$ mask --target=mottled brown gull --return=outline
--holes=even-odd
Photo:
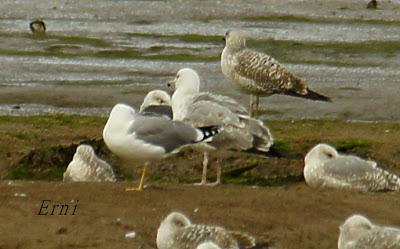
[[[365,191],[400,191],[400,178],[394,174],[377,167],[377,163],[373,161],[363,159],[355,156],[339,154],[332,146],[325,144],[319,144],[311,149],[305,157],[304,177],[307,184],[312,187],[317,188],[322,188],[326,187],[335,188],[344,188],[355,189]]]
[[[198,224],[192,224],[190,220],[184,215],[177,212],[173,212],[166,217],[161,223],[157,232],[157,238],[156,240],[158,249],[195,249],[206,242],[211,242],[221,249],[240,249],[255,247],[255,238],[245,233],[228,230],[220,226],[214,226]]]
[[[179,151],[182,147],[194,144],[212,140],[212,137],[220,131],[218,127],[212,126],[200,128],[195,128],[182,122],[177,121],[173,121],[163,116],[157,115],[148,115],[136,112],[132,107],[124,104],[117,104],[112,110],[103,131],[103,139],[108,148],[115,154],[123,159],[136,162],[141,161],[145,162],[140,182],[138,188],[130,188],[126,190],[136,190],[141,191],[143,188],[144,180],[148,163],[152,160],[159,160]]]
[[[226,32],[225,38],[226,44],[221,56],[221,67],[223,74],[241,90],[247,93],[251,94],[250,103],[250,114],[253,115],[253,111],[258,109],[259,96],[268,96],[274,94],[282,94],[305,98],[313,100],[330,101],[330,98],[309,89],[306,82],[288,70],[276,60],[269,55],[246,48],[246,39],[242,32],[236,29],[233,29]]]
[[[370,222],[366,217],[359,215],[353,215],[346,220],[344,224],[340,226],[340,233],[338,241],[338,248],[341,249],[400,249],[400,228],[377,225]]]
[[[91,182],[110,181],[114,182],[116,179],[112,168],[106,161],[102,160],[96,156],[94,150],[90,145],[85,145],[83,144],[78,146],[72,160],[69,164],[66,170],[63,175],[63,180],[66,181]]]
[[[180,69],[175,78],[171,83],[175,91],[172,97],[172,106],[174,119],[188,123],[195,127],[215,125],[225,128],[221,133],[216,136],[210,144],[218,149],[229,149],[246,151],[247,150],[254,150],[264,152],[268,152],[273,143],[273,139],[268,127],[259,120],[250,117],[246,109],[233,99],[225,96],[212,94],[207,92],[200,92],[200,78],[195,70],[188,68]],[[204,153],[202,180],[200,184],[205,186],[208,160],[208,152]],[[217,179],[214,185],[220,183],[221,169],[221,165],[218,163],[217,174]]]

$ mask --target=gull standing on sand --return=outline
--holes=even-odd
[[[268,152],[273,143],[273,138],[268,128],[260,121],[249,116],[245,108],[231,98],[225,96],[212,94],[205,92],[200,92],[200,78],[195,70],[188,68],[180,69],[175,78],[169,85],[172,85],[175,91],[172,97],[172,106],[174,119],[188,123],[195,127],[215,125],[225,128],[221,133],[216,136],[210,144],[218,149],[251,150],[255,150],[263,152]],[[204,152],[203,169],[202,179],[200,185],[205,185],[208,160],[208,152]],[[220,184],[221,169],[221,165],[218,164],[217,173],[217,179],[214,185]]]
[[[346,220],[344,224],[340,226],[340,233],[338,241],[338,248],[341,249],[400,249],[400,229],[398,228],[376,225],[371,223],[366,217],[359,215],[353,215]]]
[[[112,110],[103,131],[103,138],[105,143],[111,151],[123,159],[130,161],[145,161],[140,182],[138,188],[128,188],[127,190],[135,190],[140,191],[143,189],[144,181],[149,161],[162,159],[173,153],[178,152],[182,147],[197,143],[211,141],[213,136],[221,130],[215,126],[196,128],[182,122],[174,121],[159,115],[150,115],[138,113],[130,106],[123,104],[117,104]]]
[[[245,233],[234,231],[229,231],[222,227],[197,224],[192,224],[190,220],[184,215],[177,212],[173,212],[166,217],[161,223],[158,229],[156,242],[158,249],[189,249],[204,248],[205,246],[209,249],[213,248],[232,249],[240,249],[255,247],[255,238]],[[214,247],[210,247],[209,243],[214,244]]]
[[[85,145],[83,144],[78,146],[72,160],[69,164],[66,170],[63,175],[63,181],[71,181],[86,182],[95,181],[93,182],[108,181],[115,182],[116,178],[113,171],[111,166],[106,162],[102,160],[96,156],[93,149],[90,145]]]
[[[326,187],[355,189],[365,191],[400,191],[400,178],[394,174],[377,167],[377,163],[369,160],[365,160],[355,156],[341,155],[332,146],[325,144],[319,144],[311,149],[305,157],[305,165],[303,173],[306,183],[310,186],[316,188],[322,188]]]
[[[153,90],[148,93],[145,97],[141,106],[140,107],[140,112],[143,113],[151,113],[156,114],[163,115],[171,119],[173,118],[171,103],[171,99],[170,95],[166,92],[161,90]]]
[[[277,61],[269,55],[246,48],[246,38],[239,30],[233,29],[226,32],[225,38],[226,44],[221,55],[221,68],[224,76],[245,92],[251,94],[249,114],[254,115],[254,109],[258,110],[259,96],[268,96],[274,94],[282,94],[305,98],[313,100],[327,101],[331,101],[329,97],[320,94],[309,89],[305,81],[300,78],[289,71]]]

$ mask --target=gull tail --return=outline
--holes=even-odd
[[[229,234],[234,237],[237,241],[239,245],[239,248],[248,249],[248,248],[252,248],[256,246],[255,238],[245,233],[234,231],[230,231]]]
[[[385,190],[394,191],[400,191],[400,177],[392,173],[382,169],[378,169],[380,170],[379,174],[380,172],[381,177],[383,177],[386,183]]]
[[[223,131],[223,128],[218,126],[207,126],[203,127],[199,127],[197,128],[201,133],[202,135],[199,140],[195,141],[198,142],[210,142],[214,136],[218,134]]]

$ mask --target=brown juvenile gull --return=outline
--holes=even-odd
[[[306,183],[310,186],[316,188],[322,188],[326,187],[335,188],[342,188],[355,189],[365,191],[400,191],[400,178],[394,174],[377,167],[377,163],[373,161],[363,159],[355,156],[339,154],[332,146],[325,144],[319,144],[311,149],[305,157],[305,165],[303,173]]]
[[[171,99],[170,95],[166,92],[161,90],[153,90],[148,93],[145,97],[141,106],[140,107],[140,112],[143,113],[151,113],[156,114],[163,115],[171,119],[173,118],[172,111],[171,103]]]
[[[340,233],[338,241],[338,248],[341,249],[400,249],[400,228],[377,225],[370,222],[366,217],[359,215],[353,215],[346,220],[344,224],[340,226]]]
[[[103,139],[108,148],[115,154],[123,159],[136,162],[141,161],[145,162],[140,182],[138,188],[128,188],[127,190],[133,190],[142,191],[148,163],[152,160],[159,160],[179,151],[182,147],[203,142],[211,141],[213,136],[220,132],[219,127],[212,126],[196,128],[182,122],[177,121],[173,121],[163,116],[157,115],[150,115],[136,112],[132,107],[124,104],[117,104],[112,110],[103,131]]]
[[[42,17],[38,17],[38,18],[31,22],[30,23],[30,29],[33,34],[44,34],[46,31],[46,24],[44,22]]]
[[[255,238],[245,233],[234,231],[230,231],[222,227],[198,224],[192,224],[190,220],[184,215],[177,212],[173,212],[166,217],[161,223],[158,229],[156,242],[158,249],[195,249],[205,242],[211,242],[222,249],[240,249],[255,247]]]
[[[305,98],[313,100],[327,101],[331,101],[330,98],[315,92],[309,89],[305,81],[289,71],[277,61],[269,55],[246,48],[246,38],[239,30],[233,29],[225,33],[225,37],[226,45],[221,55],[221,67],[223,74],[241,90],[247,93],[251,94],[250,103],[250,114],[253,115],[253,111],[258,109],[259,96],[268,96],[274,94],[282,94]],[[254,102],[254,95],[257,100]]]
[[[72,160],[69,164],[66,170],[63,175],[63,181],[78,181],[86,182],[94,181],[92,182],[108,181],[115,182],[116,180],[114,173],[111,166],[106,162],[102,160],[96,156],[93,149],[90,145],[85,145],[83,144],[78,146]]]
[[[207,92],[200,92],[200,79],[196,71],[189,68],[179,70],[174,80],[169,83],[175,90],[172,96],[173,119],[185,122],[195,127],[219,125],[225,129],[212,140],[210,144],[218,149],[229,149],[245,151],[248,150],[254,150],[262,152],[268,152],[273,143],[273,139],[268,127],[264,125],[261,121],[250,117],[245,108],[233,99],[225,96],[212,94]],[[199,185],[205,185],[208,160],[208,152],[204,153],[202,180]],[[218,163],[217,174],[217,181],[212,185],[216,185],[220,183],[221,169],[221,165]]]

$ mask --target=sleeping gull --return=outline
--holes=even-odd
[[[85,145],[83,144],[78,146],[72,160],[69,164],[66,170],[63,175],[63,181],[93,181],[97,182],[102,181],[108,181],[115,182],[116,180],[114,173],[111,166],[106,162],[98,158],[95,154],[93,148],[89,145]]]
[[[400,178],[397,176],[382,169],[377,167],[377,163],[373,161],[365,160],[355,156],[341,155],[332,146],[325,144],[319,144],[309,151],[305,158],[304,176],[306,183],[312,187],[317,188],[321,187],[344,188],[358,189],[364,191],[381,191],[385,190],[394,191],[400,191]]]
[[[161,90],[154,90],[152,91],[151,91],[146,95],[142,104],[140,107],[140,112],[143,113],[151,113],[155,114],[164,115],[171,119],[172,119],[172,114],[171,99],[170,95],[166,92]]]
[[[251,94],[250,103],[250,114],[253,115],[253,111],[258,109],[259,96],[268,96],[274,94],[285,94],[314,100],[327,101],[331,101],[330,98],[315,92],[309,89],[305,81],[300,78],[289,71],[277,61],[269,55],[259,52],[251,50],[246,48],[246,38],[239,30],[233,29],[225,33],[225,37],[226,45],[221,55],[221,67],[223,74],[244,92]]]
[[[360,248],[365,249],[400,249],[400,229],[398,228],[384,226],[372,224],[366,217],[359,215],[353,215],[346,220],[344,224],[340,226],[340,233],[338,241],[338,249],[356,249]]]
[[[240,232],[226,230],[225,228],[218,226],[213,226],[197,224],[192,224],[190,220],[183,214],[176,212],[171,212],[161,223],[158,229],[156,242],[158,249],[195,249],[205,242],[211,242],[221,248],[228,249],[250,248],[255,246],[255,239],[247,234]]]
[[[189,68],[179,70],[174,80],[168,84],[173,85],[175,91],[172,97],[172,106],[174,119],[188,123],[195,127],[216,125],[225,128],[222,132],[216,136],[210,144],[219,149],[252,150],[267,152],[273,143],[273,138],[268,128],[260,121],[250,117],[244,107],[231,98],[224,96],[199,91],[200,87],[200,80],[197,72]],[[208,152],[204,153],[202,180],[200,185],[205,185],[208,160]],[[221,165],[218,163],[217,174],[217,179],[215,185],[220,183],[221,170]]]
[[[211,141],[213,136],[221,130],[215,126],[196,128],[182,122],[170,120],[164,116],[147,115],[135,112],[133,108],[124,104],[117,104],[112,110],[103,131],[103,138],[105,143],[111,151],[123,159],[133,161],[145,161],[140,182],[138,188],[130,188],[126,190],[136,190],[140,191],[143,189],[144,179],[149,161],[162,159],[173,153],[178,152],[182,147],[197,143]]]

